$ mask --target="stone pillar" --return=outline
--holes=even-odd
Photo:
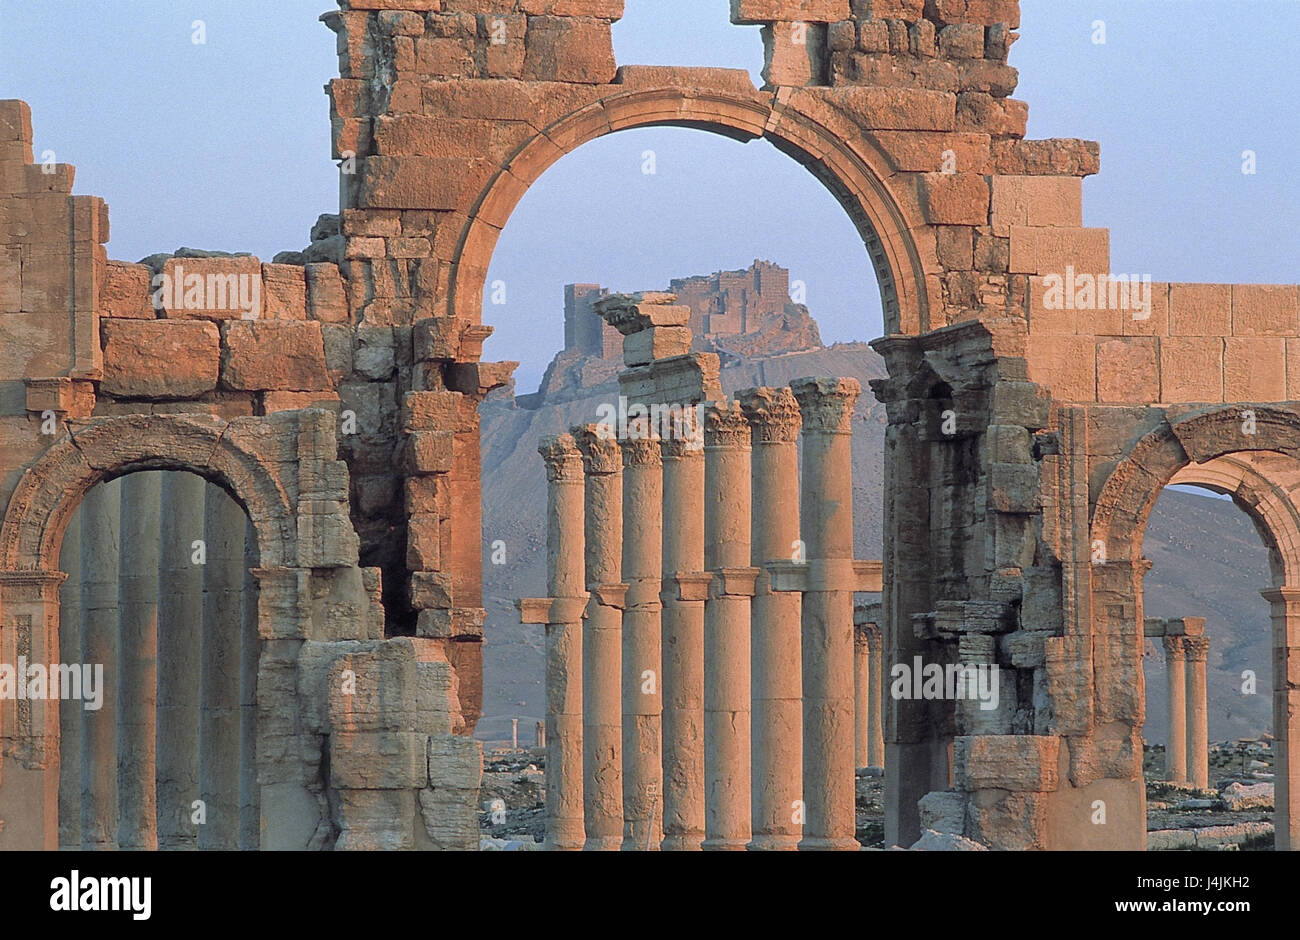
[[[883,635],[879,625],[869,623],[867,631],[867,641],[869,649],[870,663],[867,738],[867,766],[884,768],[883,710],[885,701],[884,690]]]
[[[752,795],[752,850],[795,850],[802,832],[795,806],[802,797],[802,676],[800,629],[801,594],[772,590],[770,576],[762,564],[795,557],[799,535],[798,478],[798,440],[801,418],[796,400],[788,388],[754,388],[737,393],[752,432],[752,499],[751,560],[759,569],[751,607]]]
[[[622,464],[619,445],[593,424],[573,429],[573,435],[583,458],[585,482],[584,495],[585,576],[590,597],[586,608],[582,636],[585,851],[619,850],[623,842],[621,688],[621,627],[624,587],[620,582],[622,527]]]
[[[544,849],[565,851],[580,850],[585,842],[583,764],[582,614],[586,603],[585,570],[584,495],[582,457],[570,434],[543,437],[538,448],[546,466],[548,483],[547,529],[548,599],[520,602],[523,623],[545,622],[546,650],[546,725],[539,725],[539,743],[546,746],[546,831]]]
[[[83,706],[81,702],[61,702],[60,707],[60,733],[59,822],[59,849],[79,849],[81,845],[81,742]],[[80,509],[70,520],[62,542],[59,569],[69,575],[60,588],[60,612],[59,645],[61,662],[71,664],[81,659],[81,567],[80,544],[81,530]]]
[[[1206,669],[1209,640],[1203,636],[1188,636],[1183,639],[1187,665],[1186,705],[1187,709],[1187,747],[1186,756],[1187,780],[1200,789],[1208,789],[1208,735]]]
[[[239,824],[240,688],[243,577],[245,516],[241,508],[225,491],[210,483],[205,489],[205,525],[206,563],[204,569],[200,695],[199,762],[200,798],[204,803],[206,822],[199,827],[198,844],[201,849],[237,849]]]
[[[663,714],[662,721],[663,772],[663,850],[699,850],[705,836],[703,698],[704,592],[701,583],[704,561],[703,503],[704,491],[704,466],[702,442],[675,435],[662,440],[663,480],[663,539],[662,560],[664,579],[662,593]]]
[[[859,767],[869,767],[869,723],[872,712],[870,707],[871,661],[870,649],[867,637],[867,624],[855,623],[854,635],[855,743],[855,764]]]
[[[82,850],[116,850],[119,825],[119,802],[117,752],[118,630],[118,589],[121,480],[98,484],[88,491],[81,505],[82,663],[103,667],[102,706],[97,710],[82,713],[82,773],[81,830]]]
[[[705,564],[711,575],[705,613],[704,641],[705,837],[702,849],[743,851],[751,838],[750,645],[750,601],[757,572],[750,566],[751,530],[750,429],[739,404],[730,402],[710,406],[706,411],[705,444]]]
[[[156,814],[156,785],[157,623],[158,615],[160,542],[161,472],[135,472],[122,478],[120,510],[119,638],[118,727],[117,749],[120,807],[118,842],[121,849],[158,849]]]
[[[853,555],[851,422],[861,385],[853,379],[804,378],[790,383],[803,415],[803,461],[800,492],[801,528],[807,551],[810,589],[804,594],[801,620],[804,694],[804,796],[806,815],[801,850],[856,850],[853,718],[853,596],[856,583]]]
[[[1186,739],[1185,648],[1183,635],[1163,637],[1166,658],[1169,726],[1166,754],[1166,780],[1173,782],[1185,782],[1187,778]]]
[[[1300,849],[1300,588],[1285,586],[1261,592],[1270,603],[1273,633],[1273,715],[1275,794],[1275,848],[1280,851]]]
[[[622,624],[622,656],[623,850],[659,850],[662,836],[660,792],[662,788],[661,745],[661,627],[662,465],[658,435],[646,434],[621,440],[623,467],[623,527],[622,578],[628,586]]]
[[[241,850],[257,850],[260,846],[260,787],[257,781],[256,754],[257,710],[257,683],[260,653],[260,640],[258,631],[259,591],[256,577],[251,573],[260,563],[256,531],[251,519],[245,516],[244,554],[241,591],[242,633],[240,651],[240,702],[239,716],[240,738],[239,773],[239,820],[238,845]]]
[[[206,480],[189,472],[164,472],[161,485],[162,504],[159,545],[157,743],[156,747],[157,779],[158,840],[160,849],[196,849],[198,827],[192,822],[193,802],[199,799],[199,690],[204,567],[195,556],[196,544],[204,539],[204,507]]]

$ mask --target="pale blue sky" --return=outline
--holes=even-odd
[[[333,35],[317,19],[329,0],[47,0],[0,0],[0,97],[24,97],[33,107],[38,160],[44,149],[77,166],[76,192],[103,196],[113,210],[110,256],[129,260],[181,246],[251,251],[267,260],[278,250],[303,247],[317,214],[337,210],[336,170],[329,158],[328,105],[321,88],[336,72]],[[1300,71],[1295,67],[1300,3],[1292,0],[1023,0],[1021,38],[1010,55],[1022,78],[1015,96],[1030,103],[1029,137],[1074,136],[1101,141],[1103,173],[1085,182],[1085,224],[1111,227],[1114,269],[1165,280],[1295,282],[1300,213]],[[663,287],[671,277],[744,266],[758,256],[779,262],[807,284],[808,301],[828,340],[873,338],[881,333],[878,293],[857,234],[833,199],[802,169],[763,141],[742,145],[693,130],[659,129],[627,132],[588,144],[553,167],[524,198],[499,243],[490,277],[507,283],[507,305],[485,308],[485,320],[499,328],[484,350],[491,359],[520,359],[519,390],[530,390],[561,341],[562,284],[594,280],[621,290]],[[628,0],[626,17],[614,29],[619,63],[762,67],[758,29],[729,25],[726,0]],[[1257,153],[1258,173],[1241,174],[1242,150]],[[192,21],[205,21],[207,44],[191,43]],[[656,154],[657,174],[641,173],[643,151]],[[1092,43],[1094,20],[1106,22],[1106,44]]]

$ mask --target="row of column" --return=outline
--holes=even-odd
[[[860,389],[854,380],[805,379],[784,388],[752,389],[706,409],[703,448],[680,423],[665,440],[645,433],[616,441],[592,424],[545,440],[539,449],[548,471],[548,598],[520,603],[526,619],[547,623],[547,701],[548,847],[556,849],[627,850],[854,849],[854,586],[850,422]],[[800,564],[801,586],[782,590],[766,564]]]
[[[1206,668],[1209,640],[1204,636],[1167,635],[1162,638],[1165,651],[1168,689],[1169,738],[1166,750],[1166,779],[1175,782],[1188,782],[1200,789],[1208,788],[1208,742]]]
[[[855,754],[857,767],[884,768],[883,721],[883,663],[882,654],[883,634],[877,622],[858,622],[855,617]]]
[[[255,777],[255,700],[258,648],[255,584],[248,569],[256,566],[256,540],[244,510],[221,489],[189,472],[139,472],[91,488],[68,528],[62,548],[61,567],[69,576],[61,588],[60,643],[63,661],[103,666],[103,705],[92,712],[70,702],[60,708],[59,830],[61,847],[89,849],[229,849],[258,847],[260,826],[259,795]]]

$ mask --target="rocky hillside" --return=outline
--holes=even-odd
[[[617,401],[618,383],[612,379],[592,388],[572,390],[568,400],[547,399],[533,411],[513,399],[493,399],[483,405],[483,441],[486,639],[484,717],[478,725],[481,738],[509,739],[511,717],[520,717],[521,743],[531,743],[534,724],[544,714],[542,626],[519,625],[514,599],[545,594],[545,474],[536,450],[539,438],[597,418],[598,405]],[[1258,592],[1269,584],[1266,552],[1249,519],[1229,501],[1169,490],[1160,498],[1147,531],[1145,553],[1155,564],[1144,585],[1147,616],[1205,616],[1212,645],[1209,660],[1210,738],[1216,741],[1255,736],[1271,728],[1269,609]],[[857,410],[853,448],[856,549],[858,558],[880,558],[884,411],[867,389],[869,379],[884,376],[883,361],[866,344],[840,344],[826,349],[734,361],[721,370],[724,392],[757,385],[780,385],[807,374],[857,377],[865,389]],[[1147,643],[1147,741],[1164,744],[1166,729],[1163,651],[1157,643]],[[1242,670],[1253,669],[1259,679],[1255,695],[1241,694]],[[505,543],[504,564],[490,564],[494,541]]]

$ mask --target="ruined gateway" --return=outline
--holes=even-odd
[[[853,591],[883,588],[882,654],[888,661],[998,665],[999,705],[924,699],[886,700],[881,731],[888,781],[886,842],[910,846],[927,826],[995,848],[1144,848],[1142,532],[1158,492],[1173,481],[1229,492],[1254,519],[1270,550],[1278,848],[1300,844],[1293,740],[1300,720],[1300,409],[1300,315],[1296,286],[1154,284],[1137,301],[1110,272],[1108,230],[1081,227],[1081,178],[1099,170],[1099,147],[1081,140],[1023,140],[1027,113],[1005,59],[1020,19],[1016,0],[732,0],[733,22],[764,24],[766,86],[735,70],[616,66],[609,37],[622,0],[348,0],[321,19],[337,35],[341,76],[329,84],[335,159],[342,161],[340,221],[318,225],[309,248],[271,262],[191,253],[130,264],[106,259],[107,205],[72,193],[73,167],[33,165],[31,112],[21,100],[0,101],[0,663],[104,663],[158,693],[118,696],[111,677],[98,712],[37,696],[0,700],[0,847],[476,848],[482,620],[478,404],[513,368],[480,362],[484,276],[497,237],[526,188],[566,152],[619,129],[669,124],[771,142],[822,180],[857,225],[882,289],[887,335],[874,343],[890,374],[868,390],[888,406],[883,558],[875,565],[844,553],[845,421],[857,383],[822,377],[715,402],[709,355],[693,352],[670,294],[606,298],[601,313],[623,333],[629,399],[708,402],[703,452],[672,440],[610,443],[588,429],[550,441],[553,595],[521,604],[554,638],[550,735],[554,847],[615,848],[659,832],[638,827],[642,800],[662,796],[662,848],[853,848]],[[663,649],[661,693],[624,709],[618,654],[654,656],[660,635],[699,641]],[[659,726],[652,753],[619,737]],[[112,572],[77,562],[121,546]],[[752,710],[756,737],[724,732]],[[767,496],[794,488],[802,474],[801,507]],[[143,550],[156,522],[168,557]],[[208,825],[185,825],[200,794]],[[786,822],[777,811],[791,795],[803,811]],[[152,302],[154,275],[175,284]],[[113,772],[123,753],[141,773]]]

